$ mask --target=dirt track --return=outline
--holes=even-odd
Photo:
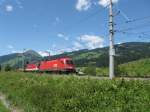
[[[0,100],[7,109],[11,111],[9,112],[24,112],[24,111],[16,107],[11,105],[9,101],[7,101],[6,96],[4,94],[0,93]]]
[[[144,78],[130,77],[117,77],[113,79],[119,80],[118,79],[131,80],[150,80],[150,78]],[[105,79],[109,79],[109,77],[104,77],[90,76],[76,76],[74,77],[81,78],[88,78],[101,80]]]

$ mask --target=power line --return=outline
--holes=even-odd
[[[150,39],[150,34],[149,34],[142,32],[137,33],[139,32],[135,33],[136,32],[127,32],[123,31],[125,32],[118,32],[123,34],[126,35],[137,35],[138,38],[145,38]]]
[[[134,27],[125,28],[127,29],[116,30],[116,32],[120,32],[132,30],[139,29],[147,27],[150,27],[150,24],[145,23]],[[149,21],[149,23],[150,23],[150,22]]]
[[[93,13],[90,14],[83,18],[78,21],[74,22],[74,24],[66,26],[66,28],[64,28],[69,30],[76,27],[77,26],[82,24],[86,22],[92,18],[93,18],[99,14],[101,13],[98,13],[102,10],[99,9]],[[110,4],[107,5],[107,6],[103,8],[103,10],[107,9]]]
[[[136,22],[146,20],[148,19],[149,21],[150,17],[150,16],[146,16],[144,17],[132,19],[130,19],[124,22],[118,24],[124,25],[122,24],[127,24]]]
[[[121,14],[126,20],[127,21],[131,20],[130,19],[125,12],[120,9],[118,5],[116,5],[116,7],[120,15]]]
[[[149,19],[150,19],[150,15],[148,16],[138,18],[132,19],[129,18],[126,13],[121,10],[118,6],[117,4],[116,7],[119,13],[120,14],[127,20],[123,23],[118,23],[121,24],[126,24],[135,22],[144,20]]]
[[[78,23],[82,23],[92,18],[98,14],[99,14],[99,11],[101,10],[97,10],[97,11],[93,13],[82,19],[77,22]],[[111,4],[109,4],[104,8],[103,9],[103,10],[109,8],[107,7]]]
[[[145,16],[147,17],[143,17],[135,19],[133,19],[125,22],[128,23],[135,22],[147,19],[150,19],[150,16]]]

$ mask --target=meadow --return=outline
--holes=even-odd
[[[132,80],[117,79],[113,80],[100,80],[88,78],[87,79],[74,77],[75,76],[62,76],[42,74],[30,73],[2,72],[4,73],[0,73],[0,92],[6,95],[8,100],[14,105],[20,108],[24,109],[25,112],[150,112],[150,81]]]
[[[148,57],[147,59],[143,59],[135,61],[129,62],[130,63],[121,64],[117,66],[115,66],[115,75],[118,77],[141,77],[143,78],[150,77],[150,60]],[[109,68],[107,67],[98,67],[92,68],[91,66],[89,67],[80,67],[80,71],[85,72],[83,73],[87,73],[84,75],[89,75],[94,74],[96,76],[104,77],[108,77],[109,72]]]

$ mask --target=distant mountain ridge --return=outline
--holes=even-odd
[[[109,47],[105,47],[103,48],[99,48],[91,50],[86,49],[77,51],[69,52],[53,56],[51,56],[50,59],[56,59],[56,58],[69,56],[69,57],[73,58],[74,62],[77,67],[83,67],[91,65],[99,67],[104,67],[108,66],[109,58]],[[150,58],[150,42],[127,42],[129,43],[124,43],[115,45],[116,53],[115,61],[116,63],[114,64],[123,64],[129,62],[147,58]],[[22,66],[22,53],[16,53],[7,55],[3,56],[0,56],[0,64],[4,65],[9,64],[12,66],[14,66],[21,67]],[[32,63],[32,62],[35,63],[40,61],[41,60],[45,59],[49,59],[49,57],[43,58],[35,51],[31,50],[28,51],[24,53],[23,54],[25,57],[26,62],[28,61]]]
[[[53,56],[50,58],[56,58],[66,56],[72,57],[76,65],[76,66],[81,67],[91,65],[99,67],[103,67],[108,66],[109,62],[109,47],[105,47],[103,48],[99,48],[91,50],[83,50],[71,52]],[[121,64],[126,63],[128,62],[137,60],[146,58],[150,58],[150,42],[129,42],[127,43],[119,44],[115,45],[116,53],[116,55],[115,60],[116,58],[116,64]]]
[[[38,53],[33,50],[29,50],[23,53],[15,53],[2,56],[0,56],[0,63],[1,65],[5,65],[9,64],[11,66],[17,68],[15,67],[19,68],[22,67],[22,63],[24,59],[27,63],[27,61],[36,62],[42,59],[42,58]]]

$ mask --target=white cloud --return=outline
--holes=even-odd
[[[63,39],[67,41],[68,40],[69,40],[68,36],[65,35],[61,33],[60,33],[56,35],[58,36],[57,37],[63,38]]]
[[[18,51],[12,50],[14,51],[10,51],[13,53],[18,53]]]
[[[39,51],[38,53],[43,57],[49,56],[51,54],[47,51]]]
[[[75,41],[74,43],[73,41],[73,46],[75,46],[71,49],[75,50],[79,50],[84,48],[84,46],[79,42]]]
[[[14,8],[12,5],[6,5],[5,8],[6,12],[12,12]]]
[[[88,10],[91,6],[91,0],[78,0],[76,5],[76,9],[79,11],[84,11]]]
[[[60,23],[61,23],[62,20],[58,17],[55,17],[55,19],[52,23],[52,25],[56,26],[57,25]]]
[[[77,0],[76,9],[79,11],[85,11],[89,9],[92,5],[97,5],[98,4],[104,7],[108,6],[110,4],[110,0],[98,0],[98,2],[90,0]],[[119,0],[112,0],[113,3],[118,3]]]
[[[11,45],[7,45],[8,50],[9,49],[13,49],[15,47]]]
[[[52,44],[52,48],[56,48],[57,47],[56,44]]]
[[[57,34],[58,37],[64,37],[64,34],[58,33],[60,34]]]
[[[58,17],[56,17],[55,20],[56,22],[60,22],[60,18]]]
[[[110,0],[99,0],[99,4],[104,7],[108,6],[110,4]],[[116,3],[120,0],[112,0],[113,3]]]
[[[83,35],[79,37],[78,40],[79,41],[83,44],[76,44],[76,46],[82,47],[83,45],[83,48],[92,49],[98,48],[102,48],[104,43],[104,39],[102,37],[93,35]]]
[[[14,50],[14,49],[13,47],[11,53],[24,53],[30,50],[32,49],[28,49],[18,50]]]
[[[12,50],[11,53],[23,53],[23,51]]]

